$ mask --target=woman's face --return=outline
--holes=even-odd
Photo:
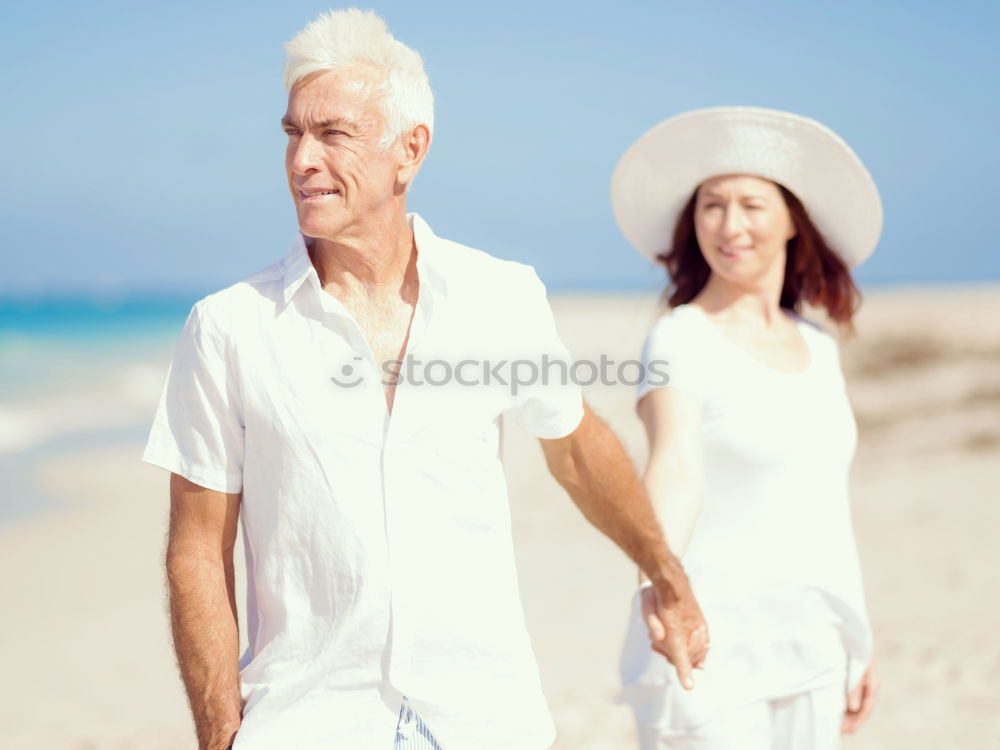
[[[696,237],[702,253],[713,273],[735,283],[755,283],[772,276],[783,279],[787,241],[795,235],[795,228],[786,204],[777,185],[769,180],[749,175],[724,175],[712,178],[701,184],[697,192],[694,217]]]

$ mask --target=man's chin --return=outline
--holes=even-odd
[[[298,211],[298,223],[300,232],[306,236],[316,238],[328,238],[337,235],[342,226],[342,222],[339,222],[327,217],[322,218],[314,216],[304,215],[304,212]]]

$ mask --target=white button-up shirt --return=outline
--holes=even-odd
[[[329,749],[390,750],[402,696],[406,695],[445,750],[532,750],[550,747],[554,734],[522,614],[513,555],[508,501],[500,451],[501,419],[506,413],[537,437],[556,438],[572,433],[583,415],[580,390],[565,378],[568,355],[558,337],[542,284],[532,269],[438,238],[417,215],[409,217],[417,246],[418,300],[390,418],[382,384],[388,364],[376,363],[357,323],[345,307],[321,287],[301,234],[283,261],[194,305],[181,336],[143,458],[212,490],[243,493],[241,519],[246,552],[248,648],[239,662],[244,714],[234,750]]]

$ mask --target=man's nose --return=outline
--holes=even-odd
[[[299,140],[292,155],[290,166],[293,172],[302,175],[307,174],[318,169],[318,142],[308,134],[304,134]]]

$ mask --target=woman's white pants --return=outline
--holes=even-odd
[[[840,747],[840,728],[846,706],[844,684],[835,684],[773,700],[762,700],[732,709],[716,719],[690,729],[680,729],[657,724],[656,703],[664,704],[663,689],[649,688],[635,705],[641,750],[834,750]]]

